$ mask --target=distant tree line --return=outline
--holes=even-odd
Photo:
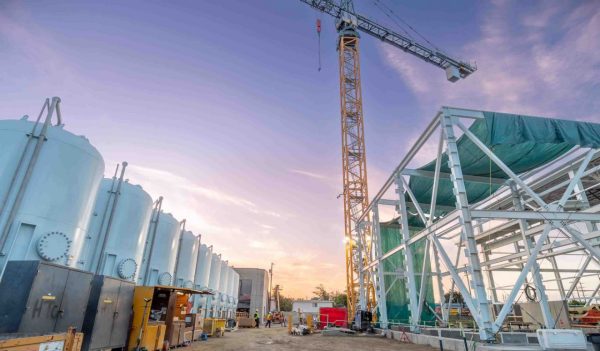
[[[310,300],[320,300],[333,301],[334,307],[347,307],[347,294],[337,291],[329,291],[325,288],[323,284],[319,284],[313,292],[313,296]],[[294,299],[290,297],[286,297],[280,294],[280,309],[287,312],[292,311]]]

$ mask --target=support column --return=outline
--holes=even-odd
[[[462,233],[465,245],[468,264],[468,268],[472,280],[471,285],[475,293],[475,300],[477,311],[471,311],[475,314],[479,314],[480,318],[478,322],[480,330],[480,337],[482,341],[492,341],[496,339],[493,331],[489,305],[485,288],[480,261],[477,248],[467,196],[456,142],[457,140],[453,128],[454,122],[453,118],[444,112],[442,118],[442,125],[447,145],[447,151],[456,200],[457,208],[460,214],[460,222],[463,227]]]
[[[379,312],[379,321],[381,329],[387,329],[388,325],[387,305],[386,296],[386,289],[384,271],[384,265],[381,257],[383,254],[383,250],[381,244],[381,236],[379,218],[378,204],[375,202],[372,212],[372,232],[374,236],[374,241],[377,258],[377,263],[376,270],[377,270],[375,287],[377,296],[377,304]]]
[[[533,260],[531,268],[531,273],[533,277],[534,284],[539,294],[540,300],[540,306],[546,328],[554,328],[555,322],[548,304],[548,300],[539,265],[536,260]],[[519,219],[519,226],[527,255],[527,257],[531,257],[531,251],[535,245],[531,237],[527,237],[526,233],[529,228],[525,219]],[[518,211],[523,211],[523,203],[515,184],[512,180],[509,184],[514,208]],[[554,272],[558,275],[557,279],[560,280],[560,274],[556,271]]]
[[[405,262],[407,295],[409,299],[410,323],[410,328],[412,332],[419,333],[418,321],[419,317],[415,315],[418,310],[418,303],[417,290],[413,258],[414,258],[411,245],[406,244],[410,239],[410,234],[408,226],[408,214],[405,197],[403,181],[400,179],[403,175],[397,174],[396,183],[399,202],[399,208],[400,218],[399,223],[401,227],[402,243],[405,244],[404,253]]]

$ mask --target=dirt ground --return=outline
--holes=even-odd
[[[430,351],[435,349],[425,346],[400,343],[400,342],[379,337],[367,336],[325,336],[318,334],[303,336],[292,336],[287,334],[287,328],[278,326],[268,329],[263,328],[257,329],[241,329],[231,332],[226,332],[224,337],[218,338],[211,337],[206,341],[198,341],[188,347],[177,349],[179,351],[246,351],[280,350],[299,351],[303,350],[316,351],[338,351],[354,350],[359,351],[363,350],[374,351],[404,350],[411,351]]]

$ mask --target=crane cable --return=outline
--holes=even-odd
[[[373,0],[374,5],[396,24],[409,38],[415,40],[413,36],[405,30],[399,22],[400,21],[407,27],[411,30],[423,40],[431,46],[431,48],[436,50],[439,52],[444,53],[444,50],[441,49],[429,40],[423,35],[419,32],[406,21],[394,12],[390,7],[385,4],[380,0]]]
[[[316,21],[316,28],[318,39],[318,71],[321,71],[321,22],[320,18],[317,18]]]

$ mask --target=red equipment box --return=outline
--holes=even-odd
[[[341,327],[347,327],[347,319],[348,321],[347,313],[347,309],[343,308],[321,307],[319,310],[320,317],[319,329],[323,329],[326,325]]]

